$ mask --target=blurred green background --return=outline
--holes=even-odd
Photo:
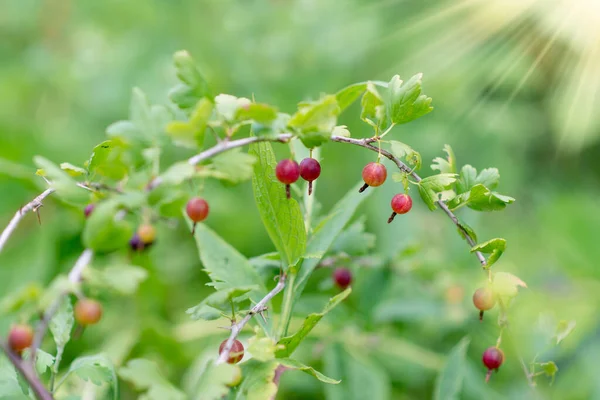
[[[415,122],[395,128],[391,135],[420,151],[425,161],[422,174],[429,174],[429,162],[447,142],[454,148],[459,164],[499,168],[502,178],[499,190],[518,199],[503,212],[480,214],[464,209],[459,212],[483,240],[501,236],[508,240],[508,251],[494,268],[519,275],[528,285],[511,307],[513,343],[505,343],[507,361],[486,387],[480,354],[496,342],[496,310],[479,323],[470,296],[486,276],[448,219],[417,201],[412,213],[388,226],[388,199],[400,189],[390,181],[375,192],[357,214],[365,216],[367,231],[376,235],[375,253],[387,260],[368,269],[354,264],[357,291],[299,351],[301,359],[321,370],[332,371],[323,361],[334,346],[341,346],[340,367],[358,397],[377,399],[430,399],[437,374],[451,348],[466,335],[470,336],[469,363],[461,399],[506,398],[600,399],[599,358],[600,247],[596,242],[600,221],[599,184],[600,128],[600,8],[594,0],[334,1],[330,0],[212,1],[174,0],[89,1],[55,0],[3,0],[0,15],[0,220],[3,224],[41,188],[31,158],[38,153],[56,162],[84,163],[110,123],[126,118],[132,86],[142,87],[153,103],[167,103],[167,90],[176,82],[170,57],[176,50],[187,49],[194,56],[215,92],[255,98],[292,113],[298,101],[334,92],[352,82],[424,73],[424,92],[433,98],[434,112]],[[151,273],[134,299],[105,295],[106,319],[67,348],[67,360],[87,352],[107,351],[117,363],[138,355],[159,361],[164,374],[176,385],[185,387],[187,367],[203,357],[216,355],[216,345],[227,336],[216,324],[190,323],[184,311],[210,293],[193,243],[185,227],[163,225],[157,245],[141,262]],[[0,293],[5,294],[32,283],[45,285],[58,273],[67,271],[81,251],[82,212],[48,200],[41,211],[41,227],[31,214],[23,222],[0,257]],[[251,257],[274,250],[255,207],[250,183],[229,187],[211,182],[205,193],[212,206],[209,225],[245,255]],[[321,151],[323,172],[316,195],[326,211],[358,181],[363,164],[374,159],[370,151],[329,143]],[[528,362],[547,345],[559,320],[577,320],[573,335],[539,356],[540,361],[554,360],[560,369],[554,384],[539,376],[536,394],[529,390],[516,353]],[[322,399],[331,395],[323,384],[298,372],[285,373],[277,399]],[[329,271],[317,271],[297,310],[300,319],[336,291],[327,286]],[[356,138],[372,134],[358,118],[359,108],[356,104],[341,117]],[[121,388],[122,399],[137,398],[126,383]],[[173,161],[188,154],[170,154]]]

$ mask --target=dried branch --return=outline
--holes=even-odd
[[[53,396],[44,386],[37,376],[32,363],[26,363],[21,357],[21,356],[13,352],[4,341],[0,339],[0,346],[8,358],[18,371],[28,383],[36,396],[40,400],[53,400]],[[34,359],[32,355],[32,359]]]
[[[42,201],[49,195],[53,193],[56,189],[51,188],[47,189],[27,204],[18,210],[0,236],[0,252],[1,252],[9,238],[18,225],[21,220],[25,215],[29,211],[37,212],[40,207],[42,207]]]
[[[283,290],[286,284],[286,276],[282,274],[276,286],[262,299],[249,311],[243,319],[231,326],[231,333],[216,363],[219,364],[226,362],[228,360],[234,341],[237,337],[243,328],[250,320],[254,315],[259,314],[266,310],[266,304],[275,296]]]

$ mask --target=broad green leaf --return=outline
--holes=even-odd
[[[187,310],[186,313],[190,315],[192,319],[196,320],[200,319],[209,320],[217,319],[221,316],[221,312],[230,312],[231,308],[231,303],[238,303],[247,299],[250,291],[258,289],[256,286],[243,286],[234,288],[224,289],[211,294],[207,297],[199,304]]]
[[[166,127],[166,131],[176,145],[196,149],[203,146],[207,124],[213,112],[213,103],[205,97],[199,100],[191,114],[189,121],[171,121]]]
[[[341,381],[339,385],[328,385],[324,386],[325,393],[327,400],[391,400],[390,396],[391,388],[388,379],[388,374],[377,364],[365,357],[365,352],[359,349],[351,353],[339,343],[333,343],[328,346],[325,351],[323,357],[325,374]]]
[[[216,171],[221,175],[223,179],[232,183],[238,183],[252,178],[253,174],[253,166],[256,162],[257,158],[253,155],[242,152],[242,148],[236,148],[232,150],[215,156],[212,160],[212,164]]]
[[[458,230],[462,237],[466,239],[465,234],[465,232],[476,244],[477,240],[477,236],[475,232],[470,226],[463,222],[464,221],[459,220],[458,222],[459,226],[464,230],[458,229]]]
[[[86,174],[87,172],[85,169],[66,162],[64,162],[60,164],[60,168],[64,171],[68,173],[70,176],[75,177],[81,176]]]
[[[502,210],[509,204],[513,203],[515,199],[508,196],[500,195],[499,193],[493,192],[481,184],[476,184],[469,191],[458,196],[455,200],[450,203],[450,207],[454,208],[465,203],[468,207],[477,211],[491,211]]]
[[[572,320],[568,321],[564,320],[561,320],[558,324],[555,335],[556,343],[557,345],[561,343],[574,329],[576,325],[576,321]]]
[[[498,272],[494,274],[493,285],[493,290],[497,295],[508,298],[514,298],[518,293],[518,287],[522,287],[527,288],[526,283],[516,276],[510,273],[504,272]]]
[[[192,165],[186,161],[181,161],[173,164],[164,172],[160,176],[161,184],[178,185],[194,176],[196,172],[196,168]]]
[[[363,94],[367,87],[367,82],[360,82],[348,86],[344,88],[337,92],[335,96],[341,112],[342,112],[352,104],[356,100]]]
[[[304,145],[309,148],[317,147],[329,140],[333,130],[337,123],[337,117],[340,113],[340,108],[337,102],[335,95],[327,95],[317,101],[308,103],[301,103],[297,112],[291,118],[288,123],[289,126],[299,131],[299,137]]]
[[[185,110],[193,108],[202,98],[206,98],[210,99],[211,95],[206,81],[196,66],[190,54],[186,51],[177,51],[174,56],[174,62],[177,76],[181,83],[172,90],[169,94],[170,99],[180,108]]]
[[[245,108],[249,107],[252,103],[250,99],[244,98],[240,98],[227,94],[220,94],[215,97],[215,108],[218,114],[223,117],[227,121],[232,122],[235,120],[239,110]]]
[[[264,400],[273,398],[276,395],[278,387],[273,381],[275,375],[275,371],[280,364],[274,360],[266,362],[262,362],[251,359],[241,365],[243,378],[242,384],[240,386],[235,400]]]
[[[341,232],[332,245],[331,250],[335,253],[344,253],[350,255],[361,255],[365,254],[375,246],[376,236],[371,233],[365,232],[365,224],[366,218],[361,218],[349,226],[348,228]]]
[[[36,360],[35,364],[36,370],[39,375],[43,374],[54,365],[55,357],[52,355],[46,352],[41,349],[37,349],[36,354]]]
[[[267,104],[261,103],[249,103],[251,104],[243,105],[237,111],[235,117],[236,120],[243,121],[251,120],[261,124],[270,124],[277,118],[278,114],[278,110],[274,107]]]
[[[417,170],[421,168],[422,161],[420,153],[416,152],[413,148],[406,144],[398,141],[390,141],[392,154],[398,158],[405,158],[408,164],[412,165]]]
[[[422,78],[422,74],[415,75],[404,84],[397,74],[392,78],[388,86],[388,96],[386,99],[386,109],[392,123],[397,124],[404,124],[420,117],[432,111],[431,103],[432,99],[421,93]]]
[[[42,286],[36,282],[31,282],[10,292],[4,296],[0,302],[0,316],[9,313],[13,313],[19,311],[21,308],[30,303],[38,300],[42,294],[43,290]]]
[[[239,379],[240,367],[236,365],[227,364],[227,363],[215,365],[210,361],[206,366],[202,374],[194,391],[195,392],[192,398],[195,400],[222,400],[230,391],[229,385],[237,379]]]
[[[470,340],[468,337],[464,337],[451,351],[444,367],[437,377],[436,386],[434,396],[434,400],[453,400],[458,399],[461,391],[463,379],[466,371],[466,355]]]
[[[438,157],[434,158],[433,163],[430,169],[437,170],[441,173],[448,173],[452,174],[456,173],[456,161],[454,153],[450,145],[446,144],[444,147],[444,151],[448,156],[445,158]]]
[[[97,175],[115,180],[119,180],[125,177],[129,169],[122,159],[124,148],[118,140],[107,140],[94,147],[93,152],[88,162],[88,169],[91,179],[94,179]]]
[[[58,372],[58,368],[66,345],[69,341],[71,337],[71,333],[74,323],[73,307],[70,299],[68,296],[64,296],[57,311],[50,321],[49,324],[49,329],[53,336],[57,349],[53,370],[55,373]]]
[[[362,183],[353,188],[335,205],[326,218],[322,220],[314,230],[312,235],[307,244],[306,253],[311,254],[325,254],[329,249],[331,245],[351,219],[359,205],[373,193],[373,191],[366,191],[362,193],[357,192]],[[304,260],[297,277],[294,291],[296,300],[299,297],[315,267],[319,264],[321,257],[309,258]]]
[[[100,252],[107,252],[123,248],[126,246],[133,233],[132,228],[129,223],[124,220],[116,220],[117,213],[121,207],[117,199],[112,199],[100,203],[95,207],[94,211],[87,220],[82,236],[82,241],[85,247]]]
[[[203,224],[196,225],[195,238],[198,248],[201,260],[205,270],[209,275],[212,281],[211,285],[218,291],[226,289],[236,289],[241,287],[256,286],[260,289],[250,291],[250,298],[257,303],[266,293],[262,280],[256,271],[251,265],[249,261],[214,232]]]
[[[306,248],[306,235],[303,217],[299,205],[295,199],[287,199],[286,197],[284,185],[277,180],[275,174],[276,161],[271,144],[263,142],[251,145],[250,154],[255,155],[258,161],[254,164],[253,186],[254,196],[263,222],[269,236],[280,254],[285,267],[295,265],[305,252]]]
[[[500,257],[506,249],[506,240],[501,238],[495,238],[482,243],[475,245],[477,246],[472,247],[471,252],[479,251],[490,255],[487,261],[487,268],[491,267]]]
[[[303,340],[324,316],[350,295],[352,290],[349,286],[346,290],[331,298],[321,313],[312,313],[306,318],[301,327],[295,334],[280,339],[278,344],[285,346],[276,352],[276,356],[279,358],[289,357]]]
[[[334,127],[334,128],[332,132],[332,136],[347,137],[351,137],[350,131],[348,130],[346,125],[341,125]]]
[[[101,269],[96,269],[89,267],[85,269],[83,275],[85,282],[89,285],[110,290],[123,295],[132,295],[137,291],[139,284],[147,278],[148,272],[143,268],[133,265],[122,264],[118,265],[114,265]]]
[[[330,384],[338,384],[342,381],[336,380],[326,376],[313,368],[305,365],[298,361],[288,358],[280,358],[275,360],[287,368],[298,370],[302,371],[317,378],[319,381]]]
[[[22,378],[19,378],[20,374],[16,372],[13,366],[3,352],[0,352],[0,398],[10,400],[28,400],[31,398],[26,395],[29,391],[27,382],[22,382]]]
[[[82,188],[77,186],[77,182],[68,174],[64,171],[60,169],[57,165],[43,157],[39,156],[35,156],[34,159],[35,164],[44,171],[44,176],[50,180],[52,187],[56,190],[56,194],[60,199],[69,204],[80,205],[88,204],[90,197],[90,192]]]
[[[478,174],[476,169],[470,165],[465,165],[461,170],[460,175],[457,181],[457,187],[458,193],[463,193],[469,191],[476,185],[481,185],[489,189],[494,189],[498,185],[500,176],[497,168],[487,168],[483,170]]]
[[[118,399],[118,381],[114,367],[111,361],[103,354],[97,354],[99,355],[88,356],[76,358],[71,364],[68,370],[63,377],[62,381],[66,380],[71,374],[75,373],[82,380],[91,382],[95,385],[100,386],[106,383],[110,385],[113,395],[113,399]]]
[[[133,88],[130,110],[130,119],[135,125],[140,133],[143,140],[149,143],[155,143],[163,137],[167,124],[171,121],[172,116],[169,110],[165,107],[161,105],[151,105],[145,93],[140,88]]]
[[[437,208],[436,203],[441,200],[440,193],[441,193],[450,187],[450,185],[456,181],[456,174],[444,173],[435,175],[422,179],[418,184],[419,192],[423,200],[432,211]]]
[[[160,372],[159,368],[155,362],[143,359],[133,359],[128,362],[126,366],[120,368],[118,374],[122,379],[133,384],[134,388],[139,391],[145,391],[139,398],[141,400],[185,400],[185,395],[168,381]]]
[[[187,192],[177,185],[163,183],[150,191],[148,198],[148,203],[152,206],[157,209],[160,215],[168,218],[179,217],[181,216],[181,211],[185,206],[189,198],[189,196]],[[177,180],[180,178],[173,176],[167,179]],[[185,166],[180,170],[185,172],[186,168]]]
[[[248,351],[252,356],[253,359],[264,362],[272,360],[275,358],[275,354],[278,349],[282,347],[277,344],[274,340],[268,337],[260,337],[258,334],[249,339],[248,344]]]
[[[361,99],[361,113],[360,118],[374,128],[381,127],[386,118],[386,113],[385,102],[374,84],[369,82],[367,85],[366,90]]]
[[[282,113],[278,113],[275,119],[269,123],[261,123],[255,122],[251,124],[251,131],[257,136],[271,136],[275,137],[280,134],[284,133],[289,132],[288,123],[291,118],[289,114]]]

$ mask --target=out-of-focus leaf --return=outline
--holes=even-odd
[[[487,268],[491,267],[500,257],[506,249],[506,240],[502,238],[495,238],[487,241],[483,243],[478,244],[471,248],[471,252],[479,251],[483,253],[490,254],[487,261]]]
[[[332,136],[349,137],[351,137],[351,134],[346,125],[341,125],[334,127],[334,128],[332,132]]]
[[[268,124],[272,122],[277,118],[278,114],[277,108],[263,103],[251,103],[241,106],[237,111],[235,118],[236,120],[243,121],[251,120],[261,124]]]
[[[558,368],[555,362],[551,361],[548,362],[538,363],[537,364],[541,369],[544,374],[550,378],[551,378],[551,382],[554,382],[555,376],[559,369]]]
[[[333,130],[337,123],[337,117],[340,113],[340,108],[337,102],[335,95],[327,95],[317,101],[308,103],[301,103],[297,112],[291,118],[288,123],[289,126],[298,130],[300,139],[306,147],[311,148],[319,146],[329,140]]]
[[[528,286],[521,279],[510,273],[504,272],[497,272],[494,276],[493,285],[493,289],[496,294],[504,297],[511,298],[515,297],[518,293],[518,287],[522,287],[526,288]]]
[[[55,373],[58,372],[58,368],[66,345],[69,341],[71,337],[71,333],[74,323],[73,307],[70,299],[68,296],[64,296],[57,311],[50,321],[49,324],[49,329],[53,336],[57,349],[53,370]]]
[[[277,385],[272,381],[275,376],[275,371],[279,365],[278,361],[259,362],[261,361],[251,359],[241,365],[243,373],[243,381],[239,388],[236,400],[263,400],[273,398],[277,392]]]
[[[122,179],[127,173],[128,169],[127,165],[123,162],[122,157],[124,149],[118,141],[114,140],[107,140],[94,147],[93,152],[88,163],[88,169],[91,179],[93,179],[98,175],[102,177],[106,177],[111,179],[118,180]]]
[[[557,346],[561,342],[572,332],[576,325],[576,321],[572,320],[568,321],[564,320],[561,320],[558,324],[556,330],[555,337]]]
[[[252,154],[244,153],[239,147],[230,151],[215,156],[212,160],[212,164],[216,171],[226,180],[232,183],[238,183],[252,178],[253,174],[253,166],[256,162],[257,158]]]
[[[85,247],[100,252],[108,252],[125,247],[133,232],[129,223],[124,220],[117,220],[116,218],[120,205],[118,199],[112,199],[100,203],[95,207],[94,211],[87,220],[82,236],[82,240]]]
[[[367,82],[360,82],[348,86],[344,88],[337,92],[335,96],[341,112],[342,112],[352,104],[356,100],[360,97],[362,93],[366,90],[367,86]]]
[[[232,122],[235,120],[239,110],[248,107],[252,104],[250,99],[244,98],[240,98],[227,94],[220,94],[215,97],[216,112],[221,116],[227,121]]]
[[[397,74],[392,78],[388,86],[388,96],[386,100],[386,106],[388,114],[392,123],[399,124],[404,124],[420,117],[428,113],[434,109],[431,106],[432,99],[421,93],[422,78],[422,74],[415,75],[404,84]]]
[[[166,127],[166,131],[176,145],[195,149],[201,148],[204,142],[206,128],[213,111],[213,104],[209,99],[201,98],[191,113],[189,121],[171,121]]]
[[[332,245],[331,250],[336,253],[342,252],[349,255],[361,255],[366,253],[375,246],[376,236],[371,233],[365,232],[365,218],[361,218],[349,226],[348,228],[341,232]]]
[[[45,158],[37,155],[34,159],[35,164],[40,168],[43,169],[44,176],[50,180],[52,187],[56,190],[56,194],[59,198],[67,203],[80,206],[88,203],[90,198],[89,191],[77,186],[77,182],[68,174],[62,170],[55,164]]]
[[[275,354],[278,349],[282,347],[276,343],[273,339],[267,337],[263,337],[256,335],[248,340],[248,352],[252,355],[253,359],[264,362],[269,361],[275,358]]]
[[[86,268],[83,274],[85,282],[90,285],[116,292],[123,295],[131,295],[135,293],[140,283],[146,279],[148,275],[147,271],[140,267],[132,265],[123,264],[121,265],[112,265],[102,269]]]
[[[60,164],[60,168],[64,171],[66,171],[70,176],[75,177],[81,176],[86,174],[87,172],[85,169],[66,162],[64,162]]]
[[[170,99],[180,108],[186,110],[193,108],[201,99],[205,98],[210,99],[211,97],[207,82],[201,74],[194,62],[190,54],[186,51],[177,51],[174,56],[174,64],[177,76],[181,83],[172,90],[169,94]]]
[[[132,383],[136,390],[145,392],[138,398],[141,400],[185,400],[185,395],[168,381],[161,373],[157,365],[152,361],[141,359],[133,359],[128,362],[126,366],[120,368],[118,374],[124,380]]]
[[[116,373],[112,362],[103,354],[76,358],[71,364],[68,370],[62,380],[65,380],[70,374],[74,373],[81,379],[92,383],[99,386],[105,383],[110,384],[114,399],[118,399],[118,383]]]
[[[391,149],[392,154],[398,158],[405,158],[408,164],[412,165],[417,170],[421,168],[422,161],[420,153],[415,151],[413,148],[406,144],[398,141],[390,141]]]
[[[453,150],[447,143],[444,147],[444,151],[448,156],[445,158],[438,157],[434,158],[433,163],[430,169],[437,170],[441,173],[445,173],[456,174],[456,159]]]
[[[369,82],[367,85],[366,90],[361,99],[361,109],[362,107],[360,118],[374,128],[381,127],[386,118],[386,109],[384,100],[373,83]]]
[[[231,303],[238,303],[248,299],[248,292],[258,289],[256,286],[244,286],[242,287],[230,288],[217,291],[208,296],[199,304],[188,309],[185,313],[190,314],[192,319],[196,320],[200,319],[211,320],[219,318],[221,316],[221,312],[226,312],[231,310]]]
[[[326,376],[313,368],[305,365],[298,361],[288,358],[280,358],[276,360],[282,365],[287,368],[298,370],[302,371],[316,378],[320,381],[324,383],[331,384],[339,384],[341,381]]]
[[[0,302],[0,315],[15,312],[28,303],[37,301],[42,294],[43,288],[38,282],[33,282],[8,293],[4,296]]]
[[[250,154],[255,155],[258,161],[254,166],[253,184],[254,196],[263,222],[270,238],[281,255],[283,263],[287,266],[295,265],[305,252],[306,248],[306,234],[303,217],[299,205],[295,199],[287,199],[286,197],[284,185],[276,179],[275,172],[276,160],[270,143],[256,143],[251,146]]]
[[[311,331],[318,322],[329,312],[350,295],[352,290],[349,286],[346,290],[331,298],[321,313],[312,313],[306,318],[301,327],[295,334],[280,339],[278,343],[279,344],[285,347],[277,351],[275,355],[279,358],[289,357],[303,340]]]
[[[229,385],[237,379],[240,372],[240,367],[226,363],[217,365],[215,365],[209,361],[200,377],[192,398],[195,400],[220,400],[230,392],[230,388]]]
[[[466,353],[471,340],[467,337],[464,337],[451,351],[444,367],[438,376],[436,383],[434,398],[436,400],[451,400],[458,399],[461,391],[463,379],[466,371]]]

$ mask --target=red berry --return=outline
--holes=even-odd
[[[362,172],[362,176],[365,183],[358,192],[363,192],[367,187],[371,186],[376,187],[382,185],[385,181],[387,177],[387,172],[386,167],[382,164],[373,162],[369,162],[364,168]]]
[[[96,324],[101,318],[103,312],[102,307],[100,303],[94,300],[88,299],[82,299],[77,302],[74,309],[74,313],[75,319],[80,325],[84,326]]]
[[[8,344],[11,349],[17,353],[21,352],[32,345],[34,333],[32,328],[28,325],[21,324],[19,325],[14,325],[10,330],[8,337]]]
[[[494,307],[496,302],[496,298],[492,290],[488,287],[484,287],[476,290],[473,296],[473,302],[476,308],[480,310],[480,320],[482,320],[484,311],[486,311]]]
[[[206,219],[208,215],[209,211],[209,206],[207,202],[201,198],[197,197],[189,200],[186,206],[186,212],[189,218],[194,222],[200,222]]]
[[[244,353],[244,347],[240,341],[234,340],[227,362],[230,364],[235,364],[242,360]],[[221,354],[228,340],[224,340],[221,344],[219,348],[219,354]]]
[[[336,284],[340,289],[344,290],[349,286],[352,281],[352,274],[350,270],[346,268],[340,267],[335,270],[333,274],[333,279]]]
[[[84,214],[86,218],[90,216],[94,209],[95,208],[95,204],[89,204],[85,207],[84,211]]]
[[[410,196],[405,194],[396,194],[391,201],[391,207],[393,212],[389,219],[388,218],[388,223],[391,223],[397,214],[404,214],[408,212],[412,207],[412,200]]]
[[[300,166],[300,174],[303,179],[309,182],[308,189],[309,196],[312,192],[312,182],[317,179],[320,175],[321,171],[321,167],[318,161],[312,158],[306,158],[301,161]]]
[[[504,360],[504,353],[499,348],[495,347],[490,347],[483,352],[482,360],[484,364],[488,369],[488,372],[486,376],[486,382],[489,381],[491,374],[492,370],[497,370],[502,364]]]
[[[281,161],[277,164],[275,173],[278,180],[286,185],[286,195],[288,199],[291,197],[290,192],[290,184],[291,184],[297,181],[300,175],[300,168],[297,162],[290,159],[286,159]]]

